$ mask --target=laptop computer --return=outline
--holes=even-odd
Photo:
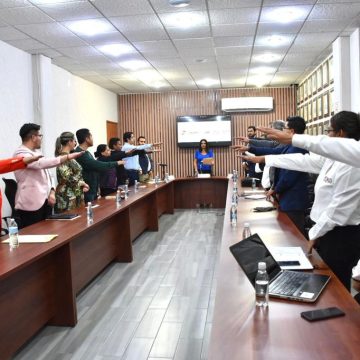
[[[305,272],[282,270],[269,251],[257,233],[251,236],[231,246],[230,250],[240,266],[252,284],[255,288],[255,279],[257,272],[259,262],[265,262],[267,266],[267,270],[269,277],[269,296],[304,302],[315,302],[330,279],[330,276]]]

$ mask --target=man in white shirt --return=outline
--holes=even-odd
[[[139,161],[139,155],[135,155],[133,156],[124,158],[125,162],[125,167],[129,180],[129,184],[132,185],[134,184],[135,180],[139,181],[139,176],[142,172],[141,167]],[[133,132],[125,132],[123,135],[124,144],[121,150],[125,152],[132,150],[144,150],[152,148],[153,146],[157,146],[162,143],[146,144],[135,146],[135,142],[136,140]]]
[[[350,290],[351,282],[351,270],[360,257],[360,169],[312,153],[304,155],[298,154],[258,157],[255,161],[265,161],[267,165],[294,170],[303,170],[319,174],[315,187],[315,199],[310,216],[316,224],[309,230],[310,251],[315,242],[321,256],[346,287]],[[357,114],[344,111],[333,116],[330,121],[331,125],[327,130],[331,139],[344,138],[359,140],[360,136],[360,125]]]

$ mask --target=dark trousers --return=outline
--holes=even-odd
[[[307,240],[308,239],[308,235],[305,229],[305,215],[304,211],[283,211],[290,219],[304,236]]]
[[[316,247],[321,257],[343,284],[350,292],[351,286],[352,268],[356,265],[360,257],[360,225],[355,226],[348,226],[336,227],[317,240]]]
[[[129,181],[129,185],[134,185],[135,181],[135,180],[139,181],[139,172],[136,170],[127,170],[129,169],[126,170]]]
[[[35,211],[27,211],[18,209],[17,212],[18,216],[20,220],[20,224],[18,224],[19,228],[23,228],[46,219],[46,217],[52,213],[52,207],[48,205],[48,201],[46,200],[41,208]]]
[[[206,170],[198,169],[198,173],[203,174],[208,174],[212,175],[212,170]]]
[[[97,193],[94,194],[94,193],[85,192],[84,195],[84,201],[86,205],[88,202],[92,202],[96,200],[98,196],[97,197]]]

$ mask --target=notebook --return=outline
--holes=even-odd
[[[72,220],[78,217],[80,216],[77,214],[72,214],[64,213],[66,214],[60,213],[58,214],[52,214],[47,216],[46,220]]]
[[[230,250],[252,284],[255,288],[255,279],[258,268],[258,262],[265,262],[267,266],[267,271],[269,275],[269,296],[304,302],[315,302],[330,279],[330,276],[305,272],[282,270],[257,233],[251,236],[231,246]]]

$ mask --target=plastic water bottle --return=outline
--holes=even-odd
[[[237,170],[234,169],[233,172],[233,181],[234,183],[237,182],[238,178]]]
[[[135,191],[137,191],[139,188],[139,182],[136,180],[135,179],[134,186]]]
[[[15,220],[16,219],[11,218],[8,230],[9,230],[9,242],[10,250],[12,250],[16,248],[18,248],[19,244],[18,237],[18,226]]]
[[[231,208],[230,211],[230,222],[232,227],[236,227],[237,225],[237,208],[236,203],[232,202]]]
[[[129,198],[128,197],[129,189],[128,188],[128,184],[126,184],[124,185],[125,199]]]
[[[160,182],[160,178],[159,175],[156,175],[155,178],[155,183],[157,186]]]
[[[165,173],[165,179],[164,177],[165,183],[168,183],[170,181],[169,177],[169,173]]]
[[[242,238],[244,239],[247,238],[251,236],[250,224],[247,221],[246,223],[245,221],[243,230],[242,234]]]
[[[92,224],[94,219],[93,218],[93,211],[91,202],[88,202],[87,205],[87,220],[88,224]]]
[[[232,203],[236,203],[234,204],[238,205],[238,196],[237,189],[233,188],[232,199]]]
[[[266,269],[266,263],[264,262],[259,262],[258,265],[258,271],[255,280],[256,303],[256,306],[263,307],[267,307],[268,305],[269,291],[269,278]]]
[[[256,190],[256,179],[254,178],[252,178],[252,189],[253,191]]]
[[[121,202],[121,189],[118,187],[116,194],[116,203],[118,206]]]

